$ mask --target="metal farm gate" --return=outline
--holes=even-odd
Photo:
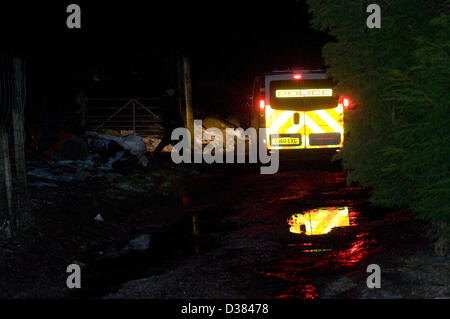
[[[141,136],[160,135],[164,132],[160,115],[161,105],[161,99],[157,98],[89,98],[87,104],[87,126],[89,130],[97,131],[103,129],[109,129],[114,130],[123,135],[134,133]]]

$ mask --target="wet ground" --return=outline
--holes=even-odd
[[[48,249],[32,246],[36,259],[43,260],[39,269],[50,268],[41,272],[28,268],[24,269],[23,282],[36,278],[36,284],[13,289],[20,292],[1,293],[7,296],[30,297],[89,298],[279,298],[440,298],[449,296],[449,275],[448,258],[432,256],[427,234],[428,225],[415,219],[406,209],[395,211],[369,206],[367,190],[347,186],[345,175],[338,164],[327,161],[308,161],[295,158],[282,158],[279,173],[272,175],[260,175],[258,165],[225,165],[188,167],[189,174],[176,178],[170,189],[171,197],[153,198],[142,192],[135,198],[131,192],[121,200],[116,195],[105,197],[100,188],[95,195],[100,203],[84,211],[78,195],[85,184],[78,189],[71,186],[73,192],[68,197],[80,206],[65,203],[67,217],[61,218],[61,208],[55,212],[43,211],[53,225],[56,218],[65,221],[52,227],[53,238],[46,229],[40,240],[34,238],[32,242],[48,242]],[[82,266],[82,289],[72,290],[65,288],[65,265],[76,262]],[[147,234],[151,238],[148,250],[118,253],[127,241],[140,234]],[[153,183],[163,190],[165,181],[174,177],[172,164],[163,158],[153,172],[158,171],[159,180],[148,176]],[[366,271],[368,264],[378,264],[382,269],[381,289],[369,289],[365,283],[368,275]],[[14,276],[19,277],[22,264],[31,264],[32,253],[19,262],[5,266]],[[99,206],[105,221],[100,223],[91,221],[97,212]],[[73,205],[72,224],[66,224]],[[9,284],[6,276],[5,287],[16,285],[17,280]],[[39,290],[47,282],[45,290]]]
[[[303,161],[296,159],[285,159],[282,163],[279,173],[274,175],[260,175],[256,167],[216,167],[205,170],[191,181],[186,195],[185,218],[162,230],[154,231],[149,251],[110,262],[101,263],[91,268],[84,282],[84,289],[73,296],[117,298],[370,298],[405,298],[405,285],[395,268],[408,254],[426,247],[426,239],[420,233],[427,227],[405,211],[395,212],[369,206],[367,192],[357,187],[347,187],[345,177],[338,164],[331,164],[327,161]],[[372,263],[379,264],[387,279],[383,284],[383,289],[369,289],[366,284],[367,266]]]

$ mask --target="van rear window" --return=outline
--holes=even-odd
[[[316,109],[322,109],[336,107],[338,103],[338,99],[333,89],[335,85],[333,81],[328,79],[316,79],[312,80],[288,80],[270,81],[270,99],[269,103],[272,108],[279,109],[302,111],[306,111]]]

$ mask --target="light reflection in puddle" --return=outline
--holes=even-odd
[[[330,248],[326,248],[328,249],[307,249],[302,251],[308,253],[321,252],[327,252],[333,250]]]
[[[335,227],[353,226],[362,220],[359,212],[354,210],[352,204],[348,203],[349,206],[339,206],[318,208],[306,211],[301,214],[294,214],[288,220],[290,233],[312,235],[307,239],[300,237],[294,242],[289,243],[286,255],[274,264],[263,266],[259,273],[265,276],[281,280],[288,286],[278,293],[277,299],[293,298],[312,299],[320,297],[318,288],[325,284],[316,278],[333,278],[338,274],[347,274],[350,270],[359,269],[366,266],[366,261],[369,255],[379,250],[375,239],[368,232],[360,232],[355,229],[340,233],[335,236],[313,236],[327,234]]]
[[[296,214],[292,215],[288,222],[290,226],[290,231],[291,233],[311,235],[319,235],[328,233],[335,227],[350,226],[349,219],[348,206],[343,207],[326,207],[309,210],[302,214]]]
[[[275,298],[280,299],[297,298],[299,295],[302,296],[302,299],[314,299],[318,297],[319,295],[315,286],[311,284],[308,284],[304,285],[299,285],[299,287],[292,287],[288,289],[287,293],[279,295]]]
[[[337,262],[343,266],[350,266],[354,265],[358,263],[369,255],[369,253],[373,253],[379,250],[381,248],[376,246],[376,241],[374,238],[370,238],[370,235],[367,233],[361,233],[356,236],[356,240],[354,241],[349,249],[336,252],[334,258]]]

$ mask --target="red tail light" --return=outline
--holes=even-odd
[[[262,98],[259,102],[259,108],[260,110],[264,110],[265,108],[265,100],[263,99]]]
[[[345,107],[349,107],[350,105],[350,100],[348,98],[344,98],[343,101],[343,106]]]
[[[342,104],[345,109],[349,109],[352,105],[352,102],[350,98],[343,96],[341,96],[339,100],[340,104]]]
[[[294,74],[293,77],[295,80],[300,80],[302,77],[302,75],[300,74]]]

